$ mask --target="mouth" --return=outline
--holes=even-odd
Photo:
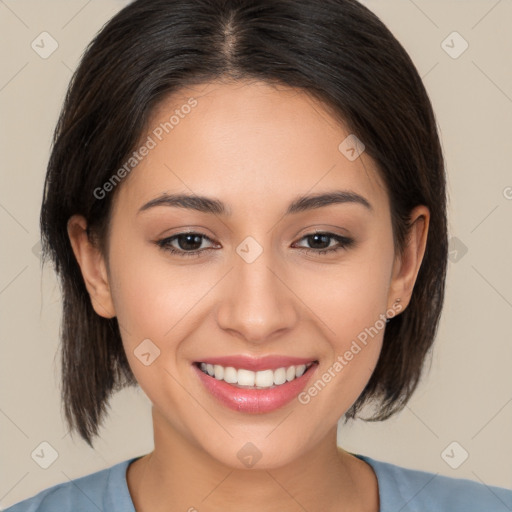
[[[305,364],[282,366],[276,369],[271,368],[255,371],[244,368],[237,368],[233,366],[223,366],[219,364],[215,364],[203,362],[198,362],[194,363],[203,373],[217,380],[225,382],[235,387],[242,389],[272,389],[293,381],[303,376],[313,365],[319,362],[315,360]]]
[[[219,358],[209,358],[203,361],[193,362],[192,367],[208,394],[221,404],[235,411],[250,413],[267,413],[280,408],[291,402],[303,390],[318,366],[318,360],[293,358],[281,356],[270,356],[265,358],[257,359],[238,356]]]

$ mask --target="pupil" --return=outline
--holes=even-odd
[[[198,248],[194,246],[197,245],[200,247],[201,243],[201,236],[199,235],[192,234],[190,235],[185,235],[179,238],[179,245],[181,249],[186,250],[194,250]],[[185,238],[185,242],[183,244],[182,242]],[[191,244],[192,246],[189,245]]]
[[[328,241],[330,237],[327,235],[320,234],[316,234],[309,237],[315,241],[312,245],[314,245],[317,241],[318,243],[320,238],[321,239],[323,238],[324,240],[324,244],[326,241],[327,245],[326,246],[330,245]],[[320,244],[322,244],[322,241],[320,240]]]

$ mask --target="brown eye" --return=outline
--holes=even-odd
[[[212,249],[211,247],[201,248],[203,240],[207,240],[211,241],[206,235],[194,232],[186,232],[174,235],[158,241],[156,242],[159,247],[168,252],[182,256],[200,256],[200,254],[206,250]]]
[[[302,248],[308,253],[312,251],[317,254],[323,255],[323,254],[336,252],[343,249],[346,249],[354,243],[354,240],[350,238],[332,233],[324,232],[316,232],[304,236],[301,240],[306,240],[310,247]],[[333,239],[337,243],[331,245]]]

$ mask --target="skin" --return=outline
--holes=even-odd
[[[199,104],[169,132],[116,189],[110,227],[108,253],[104,256],[85,234],[86,220],[77,214],[69,219],[68,232],[96,313],[108,319],[117,315],[128,360],[137,380],[152,403],[155,450],[128,466],[127,481],[137,511],[189,510],[210,511],[379,511],[378,482],[371,467],[336,445],[337,422],[359,396],[378,361],[384,328],[306,406],[295,400],[276,411],[258,415],[229,410],[206,391],[190,365],[207,357],[240,354],[257,357],[274,354],[312,358],[320,361],[310,383],[332,366],[338,355],[346,353],[355,337],[387,312],[399,296],[402,308],[407,307],[424,253],[430,211],[422,205],[413,210],[410,237],[402,257],[394,252],[388,195],[371,158],[364,152],[352,162],[337,147],[351,133],[304,91],[244,80],[238,83],[211,83],[185,90],[165,99],[154,113],[143,140],[193,95]],[[213,215],[189,209],[160,206],[138,213],[140,206],[164,193],[192,193],[218,198],[230,208],[232,216]],[[365,196],[373,210],[356,203],[335,204],[283,217],[287,205],[298,196],[343,189]],[[194,248],[207,249],[198,258],[169,254],[153,242],[188,230],[207,235]],[[354,245],[321,256],[313,250],[339,245],[332,237],[319,246],[306,237],[316,230],[354,238]],[[235,250],[248,235],[254,238],[264,251],[254,262],[248,264]],[[136,347],[147,337],[160,349],[160,355],[147,367],[133,354]],[[258,448],[262,458],[249,470],[239,459],[236,453],[249,441]],[[172,245],[178,250],[183,250],[176,239]]]

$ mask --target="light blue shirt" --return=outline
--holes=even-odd
[[[471,480],[448,477],[433,473],[408,469],[396,465],[375,460],[369,457],[353,454],[371,465],[377,475],[380,501],[380,512],[512,512],[512,490],[483,484]],[[126,471],[129,464],[141,457],[135,457],[89,475],[56,485],[40,492],[34,496],[7,508],[5,512],[135,512],[126,480]]]

